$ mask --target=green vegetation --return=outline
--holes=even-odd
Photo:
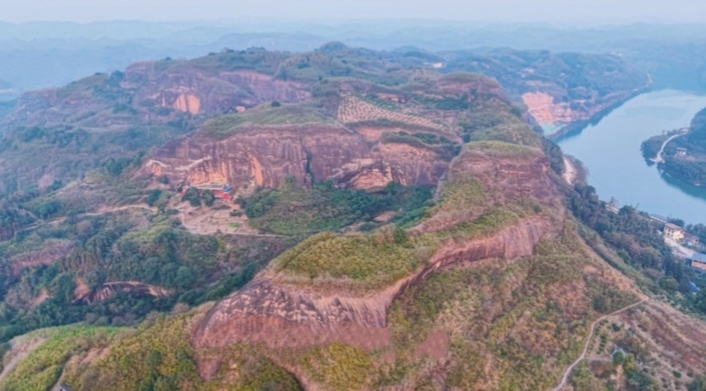
[[[698,186],[706,186],[706,109],[698,112],[692,121],[689,133],[670,142],[665,149],[664,156],[665,162],[659,166],[668,174],[685,182]],[[684,148],[687,152],[686,156],[677,156],[677,148]],[[654,138],[647,141],[646,143],[652,143]]]
[[[67,384],[79,390],[88,389],[139,390],[165,390],[183,388],[186,384],[199,382],[199,378],[192,358],[193,352],[188,340],[188,319],[185,315],[170,319],[158,319],[154,325],[142,328],[132,335],[112,345],[107,356],[98,360],[91,368],[78,371],[72,377],[67,379]]]
[[[680,261],[676,260],[666,246],[660,233],[661,225],[653,221],[643,213],[630,206],[623,207],[616,213],[609,212],[605,202],[600,201],[592,187],[579,184],[574,187],[574,191],[569,193],[568,207],[580,221],[597,232],[605,242],[614,248],[623,261],[641,270],[663,270],[666,275],[673,278],[678,284],[678,289],[683,292],[688,292],[689,272]],[[656,281],[652,281],[656,284],[651,285],[650,289],[659,289]]]
[[[315,107],[305,104],[283,104],[278,105],[267,104],[249,110],[243,113],[225,115],[216,118],[204,124],[200,132],[202,136],[220,139],[227,137],[236,133],[239,127],[246,125],[295,125],[313,123],[320,123],[324,124],[333,122],[330,118],[326,116]]]
[[[0,283],[0,296],[7,298],[0,306],[0,340],[5,341],[12,337],[34,329],[82,321],[99,325],[123,325],[134,324],[152,311],[167,311],[178,302],[194,305],[209,300],[219,299],[249,281],[260,268],[291,245],[292,241],[272,239],[230,243],[227,239],[193,235],[184,230],[165,213],[126,212],[95,217],[70,216],[58,224],[47,224],[16,234],[11,240],[0,242],[0,253],[5,257],[0,264],[4,276]],[[117,281],[134,281],[167,289],[169,296],[160,298],[120,291],[106,300],[89,303],[75,302],[74,290],[79,282],[85,283],[90,290],[100,289],[103,283]],[[50,265],[28,265],[22,273],[12,272],[13,257],[22,257],[24,253],[46,249],[60,252],[55,262]],[[32,305],[33,300],[45,293],[50,297],[37,305]]]
[[[458,212],[485,205],[487,198],[487,190],[479,181],[472,179],[463,179],[443,185],[440,200],[431,211],[431,214],[443,212]]]
[[[335,231],[360,221],[369,221],[386,211],[394,211],[395,215],[392,221],[398,224],[403,225],[415,220],[423,214],[424,208],[428,205],[432,195],[430,188],[421,186],[411,187],[404,187],[392,182],[383,191],[372,193],[360,190],[337,189],[330,183],[316,184],[309,188],[296,184],[293,180],[289,180],[276,190],[259,189],[253,196],[238,200],[249,219],[252,226],[267,232],[285,235],[304,235],[324,231]]]
[[[663,166],[665,171],[666,172],[675,177],[683,180],[694,185],[701,186],[705,185],[704,179],[706,179],[706,161],[687,161],[679,159],[667,159]]]
[[[322,233],[309,238],[273,261],[273,268],[283,278],[293,281],[327,284],[328,280],[347,281],[355,287],[372,288],[383,286],[397,280],[410,273],[424,262],[428,261],[435,251],[448,239],[462,239],[480,237],[494,233],[500,229],[517,221],[518,215],[506,207],[498,206],[491,207],[474,221],[461,223],[446,229],[433,233],[410,236],[402,229],[386,226],[370,235],[337,235],[330,233]],[[469,188],[477,190],[479,186],[472,181],[457,187],[451,185],[448,198],[442,198],[441,205],[430,210],[434,214],[449,208],[455,209],[460,201],[467,201],[469,194],[461,189]],[[470,193],[470,200],[474,199],[479,192]]]
[[[567,90],[565,100],[592,99],[594,93],[601,98],[615,91],[632,91],[644,87],[649,83],[646,75],[632,70],[616,55],[597,55],[573,53],[552,53],[546,50],[524,51],[509,49],[482,49],[474,51],[456,52],[445,68],[451,72],[463,71],[481,74],[495,79],[505,89],[513,93],[521,93],[535,88],[526,85],[527,79],[542,80],[551,80],[557,87]],[[532,69],[531,77],[521,74],[528,69]]]
[[[370,372],[372,368],[372,362],[371,358],[367,352],[358,348],[338,343],[334,343],[312,349],[301,357],[300,361],[302,362],[305,369],[312,377],[316,381],[334,390],[360,390],[365,386]]]
[[[644,158],[648,164],[652,163],[650,159],[655,158],[659,152],[663,144],[670,136],[666,135],[659,135],[651,138],[642,143],[641,148],[642,153]]]
[[[89,350],[103,349],[113,340],[118,329],[108,328],[95,328],[79,326],[72,326],[58,329],[40,331],[23,337],[29,344],[34,339],[41,340],[46,339],[14,368],[8,374],[0,384],[1,389],[11,391],[42,391],[47,390],[54,386],[64,371],[68,361],[73,357],[79,355],[85,355]]]
[[[394,348],[400,360],[384,373],[381,382],[387,385],[401,385],[412,378],[428,375],[423,368],[413,366],[415,348],[433,332],[448,335],[448,354],[445,359],[450,368],[445,386],[471,390],[478,385],[498,380],[506,389],[548,389],[554,384],[558,376],[579,353],[591,319],[598,315],[591,305],[589,287],[599,284],[608,287],[609,282],[597,280],[583,272],[587,262],[599,268],[605,267],[587,258],[580,250],[579,240],[572,224],[568,222],[558,238],[541,242],[535,256],[511,262],[488,262],[477,267],[440,270],[412,286],[395,301],[388,317]],[[623,292],[622,302],[632,303],[636,298]],[[583,382],[576,378],[576,385]]]
[[[659,230],[661,226],[651,220],[644,214],[629,206],[624,207],[617,213],[612,213],[606,208],[606,204],[598,199],[593,188],[589,186],[578,185],[574,188],[581,196],[571,195],[569,206],[574,213],[583,223],[596,230],[603,240],[608,244],[613,247],[623,261],[640,269],[646,270],[656,268],[664,268],[665,272],[679,282],[679,289],[688,290],[686,283],[686,270],[682,267],[680,262],[676,261],[664,244]],[[589,239],[589,244],[594,243]]]
[[[440,245],[439,241],[429,236],[416,237],[406,240],[394,230],[387,228],[366,236],[343,235],[339,236],[329,233],[318,234],[309,238],[273,261],[273,269],[279,273],[285,273],[289,276],[300,276],[312,280],[343,279],[349,279],[360,287],[374,287],[384,285],[397,280],[414,270],[417,266],[426,261]]]
[[[706,391],[706,375],[701,374],[703,375],[697,375],[694,379],[688,386],[688,391]]]
[[[49,334],[48,340],[35,350],[12,371],[0,386],[8,390],[46,390],[53,386],[61,375],[61,382],[76,390],[112,389],[117,390],[167,390],[186,389],[212,391],[226,388],[241,391],[255,391],[264,389],[287,390],[302,390],[295,378],[263,356],[256,350],[237,345],[221,350],[223,357],[217,375],[205,382],[199,375],[195,363],[195,352],[189,341],[188,333],[194,322],[207,308],[200,308],[195,311],[172,317],[160,316],[144,323],[136,330],[110,329],[75,327],[37,332],[22,338],[29,339]]]

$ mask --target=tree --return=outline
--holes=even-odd
[[[706,314],[706,289],[700,289],[696,294],[694,298],[694,304],[695,308],[701,312]]]
[[[153,189],[148,196],[145,201],[148,206],[152,207],[159,199],[162,193],[162,191],[158,189]]]
[[[700,374],[702,375],[697,375],[692,382],[688,386],[688,391],[706,391],[706,374]]]
[[[570,382],[573,387],[575,391],[598,391],[603,389],[600,383],[591,372],[585,363],[586,362],[582,362],[573,370],[571,375]]]
[[[213,206],[215,200],[215,196],[212,190],[205,190],[202,195],[202,198],[206,206],[211,207]]]
[[[674,293],[678,288],[678,282],[672,277],[666,277],[661,280],[660,281],[660,286],[668,292],[670,293]]]
[[[189,201],[190,205],[194,207],[198,207],[201,206],[201,197],[198,189],[194,187],[190,187],[185,193],[183,197],[182,196],[182,201]]]
[[[180,266],[177,271],[175,279],[175,284],[180,288],[187,289],[192,286],[195,282],[195,273],[189,267],[185,266]]]
[[[398,227],[393,231],[393,236],[395,243],[399,244],[403,244],[407,242],[408,238],[408,236],[407,232],[403,229],[399,227]]]

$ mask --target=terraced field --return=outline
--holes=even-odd
[[[399,112],[388,110],[365,101],[353,95],[346,95],[342,97],[338,110],[337,119],[343,123],[352,123],[372,121],[383,120],[399,123],[403,123],[418,127],[424,127],[437,130],[443,130],[442,126],[430,120],[420,117]]]

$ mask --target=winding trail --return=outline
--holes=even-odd
[[[672,136],[665,141],[662,145],[660,150],[654,159],[650,159],[655,163],[663,163],[664,161],[663,157],[662,157],[664,150],[669,142],[688,133],[689,128],[683,128],[685,129],[681,129],[680,133],[678,133]]]
[[[641,300],[628,306],[607,315],[605,315],[595,320],[591,325],[591,331],[587,340],[586,341],[582,354],[565,370],[558,385],[550,389],[550,391],[559,391],[565,386],[572,371],[585,357],[587,355],[590,343],[594,336],[596,325],[603,320],[621,313],[647,302],[649,299],[645,297]]]

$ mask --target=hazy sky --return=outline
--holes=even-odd
[[[233,19],[244,17],[303,18],[319,19],[328,18],[414,18],[499,21],[556,22],[560,21],[607,22],[661,21],[706,22],[706,2],[701,0],[463,0],[0,0],[1,5],[0,20],[14,22],[45,20],[68,20],[81,22],[122,19],[139,20],[178,20]]]

